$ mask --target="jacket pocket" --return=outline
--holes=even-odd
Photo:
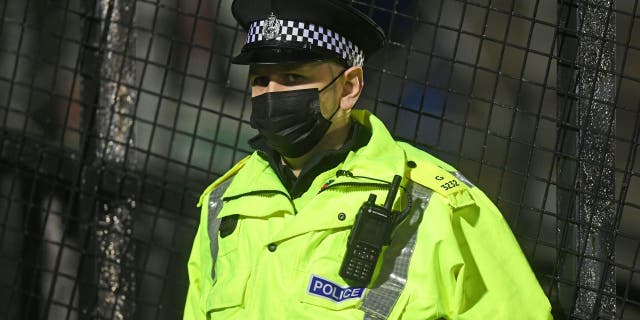
[[[250,272],[247,270],[238,269],[231,273],[221,274],[217,276],[212,287],[208,290],[206,301],[206,308],[207,314],[213,311],[236,307],[243,305],[244,299]]]

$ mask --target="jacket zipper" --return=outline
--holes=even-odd
[[[389,190],[389,184],[377,183],[354,182],[341,182],[339,183],[332,184],[321,190],[317,193],[320,194],[336,187],[352,187],[361,189],[368,188],[366,189],[385,190]],[[355,192],[355,190],[349,190],[348,192]]]
[[[294,214],[297,214],[297,208],[296,208],[294,203],[289,194],[279,190],[255,190],[257,191],[252,191],[232,196],[226,197],[225,196],[222,200],[225,202],[234,200],[247,196],[263,196],[265,197],[271,195],[277,194],[285,196],[289,201],[291,203],[292,207],[294,210]]]

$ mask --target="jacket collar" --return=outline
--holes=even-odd
[[[395,175],[405,176],[406,158],[404,151],[393,138],[380,120],[367,111],[352,111],[352,119],[370,128],[372,132],[372,136],[368,145],[349,155],[338,169],[350,173],[351,175],[337,177],[322,193],[317,194],[318,190],[307,190],[316,194],[300,211],[296,219],[292,219],[289,225],[271,236],[269,241],[275,243],[313,231],[341,228],[348,228],[353,225],[359,209],[372,193],[376,195],[378,205],[383,203],[388,193],[389,185],[382,183],[377,187],[371,187],[371,184],[378,182],[368,178],[382,180],[390,183]],[[404,192],[399,192],[394,206],[394,210],[402,210],[406,203],[397,200],[404,199]],[[338,218],[342,213],[345,218],[342,220]]]
[[[403,149],[398,145],[387,129],[382,121],[370,112],[366,110],[353,110],[351,116],[353,120],[371,129],[372,135],[368,145],[355,152],[350,153],[342,164],[341,170],[347,171],[351,172],[354,176],[359,176],[370,177],[387,181],[391,181],[395,175],[404,175],[405,167],[405,157]]]

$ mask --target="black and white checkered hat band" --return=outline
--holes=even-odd
[[[250,44],[263,41],[272,40],[304,43],[308,43],[333,52],[344,59],[350,66],[362,66],[364,62],[364,52],[356,45],[341,35],[330,29],[317,25],[294,21],[276,19],[272,18],[251,23],[249,30],[246,43]]]

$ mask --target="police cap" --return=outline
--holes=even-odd
[[[383,46],[384,33],[380,27],[366,15],[351,5],[352,0],[233,0],[232,12],[236,20],[248,33],[245,44],[240,54],[233,58],[232,62],[238,64],[266,64],[300,62],[334,59],[346,66],[361,66],[368,56]]]

